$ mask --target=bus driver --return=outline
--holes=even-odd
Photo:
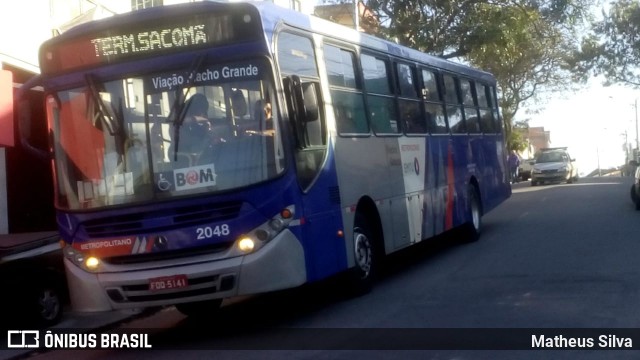
[[[183,110],[184,118],[179,128],[178,138],[173,140],[173,144],[170,150],[170,158],[174,157],[175,146],[177,141],[177,153],[187,154],[191,158],[200,155],[207,147],[211,145],[213,135],[210,122],[208,118],[208,111],[209,105],[206,96],[197,92],[189,98],[186,103]]]

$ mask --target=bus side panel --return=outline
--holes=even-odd
[[[470,148],[468,135],[454,135],[449,143],[449,148],[447,152],[448,182],[449,188],[453,183],[453,191],[448,188],[447,207],[452,207],[452,209],[447,209],[447,213],[446,226],[447,230],[460,226],[466,222],[467,210],[466,211],[468,174],[467,165],[469,164]]]
[[[357,204],[363,197],[367,197],[375,202],[380,218],[385,242],[384,246],[387,253],[400,246],[395,241],[408,241],[410,235],[407,208],[405,201],[405,186],[402,174],[402,163],[398,138],[372,137],[350,138],[336,137],[336,167],[340,189],[346,246],[349,266],[354,266],[353,257],[352,236],[355,213]]]
[[[449,136],[441,135],[430,136],[428,140],[426,175],[425,179],[427,192],[426,196],[423,226],[423,232],[427,238],[440,234],[446,229],[447,210],[447,201],[449,190],[448,182],[449,172],[448,158],[449,140]]]
[[[487,165],[484,173],[486,179],[484,188],[486,192],[482,195],[484,213],[488,212],[510,197],[511,193],[511,188],[508,181],[507,171],[505,162],[506,158],[505,144],[501,134],[484,134],[483,148]]]

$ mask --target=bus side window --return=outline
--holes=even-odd
[[[487,91],[487,86],[477,83],[475,85],[476,89],[477,101],[479,110],[480,126],[482,133],[495,133],[496,131],[494,124],[493,116],[488,102]]]
[[[398,118],[390,80],[389,67],[389,62],[385,59],[378,58],[371,55],[361,54],[361,64],[363,72],[365,89],[367,93],[367,97],[368,113],[372,128],[375,134],[399,134],[401,129],[398,123]]]
[[[491,108],[493,117],[495,131],[499,133],[503,132],[503,124],[500,118],[499,114],[498,105],[496,99],[495,92],[495,88],[491,85],[488,89],[488,97],[489,107]]]
[[[423,99],[425,102],[425,116],[426,118],[428,131],[433,134],[444,134],[448,133],[448,129],[446,121],[442,99],[439,88],[437,74],[431,71],[423,69],[422,71],[423,91]]]
[[[415,134],[419,135],[427,133],[427,128],[426,119],[423,117],[418,98],[417,93],[415,68],[407,64],[399,63],[396,66],[396,75],[398,83],[398,106],[405,131],[406,134]]]
[[[478,114],[478,110],[476,107],[476,103],[473,90],[473,82],[469,80],[465,79],[460,80],[461,93],[463,101],[465,119],[468,132],[477,134],[481,132],[480,127]]]
[[[356,76],[355,61],[355,56],[354,52],[331,45],[325,44],[324,51],[328,77],[331,90],[331,95],[334,106],[337,127],[340,134],[369,134],[369,128],[366,115],[363,95],[360,82]]]
[[[462,113],[461,104],[458,92],[457,79],[450,75],[443,75],[444,83],[444,89],[446,108],[446,113],[451,132],[455,134],[462,134],[467,132]]]

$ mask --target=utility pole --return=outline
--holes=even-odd
[[[359,5],[359,0],[354,0],[354,27],[356,31],[359,31],[360,29],[360,21],[359,16],[360,18]]]
[[[638,107],[637,109],[638,104],[638,100],[637,97],[634,101],[635,121],[636,141],[636,145],[634,153],[633,151],[635,161],[638,161],[637,154],[640,153],[640,146],[638,126]]]

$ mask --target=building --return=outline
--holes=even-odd
[[[520,132],[524,140],[526,141],[528,145],[526,149],[520,152],[521,158],[526,159],[530,159],[534,158],[535,154],[541,149],[551,147],[550,131],[545,130],[544,127],[529,127],[527,128],[514,128],[514,131]]]
[[[313,15],[317,16],[330,21],[371,34],[375,34],[378,27],[377,19],[368,7],[361,1],[353,2],[328,4],[316,6],[314,10]],[[354,16],[357,12],[358,16]]]

